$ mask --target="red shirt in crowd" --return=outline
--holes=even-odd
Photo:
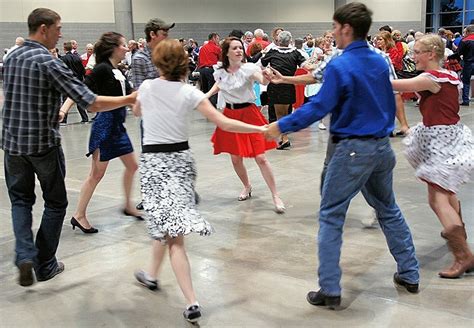
[[[199,52],[199,68],[204,67],[210,67],[216,64],[220,60],[221,48],[216,44],[212,41],[209,41],[208,43],[202,46]]]
[[[266,41],[261,38],[256,38],[248,45],[246,53],[248,57],[249,55],[250,57],[250,49],[251,49],[253,44],[255,43],[259,43],[262,47],[262,49],[264,49],[271,43],[267,41]]]

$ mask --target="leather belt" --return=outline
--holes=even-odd
[[[188,140],[184,142],[177,143],[171,144],[163,144],[143,145],[142,148],[142,153],[152,153],[171,152],[175,152],[187,150],[189,149],[189,147]]]
[[[372,135],[358,136],[353,136],[341,137],[334,135],[333,134],[332,139],[333,143],[336,144],[343,140],[347,139],[351,139],[368,140],[377,140],[385,138],[386,137],[377,137]]]
[[[234,104],[226,103],[226,108],[233,109],[239,109],[247,107],[251,105],[251,103],[247,103],[249,102],[245,103],[240,103]]]

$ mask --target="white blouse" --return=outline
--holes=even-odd
[[[251,103],[255,102],[256,96],[253,87],[255,81],[253,77],[254,73],[259,72],[260,68],[256,65],[252,63],[246,63],[241,66],[239,70],[234,73],[229,73],[219,65],[214,65],[214,78],[220,89],[220,95],[224,100],[225,102],[233,104],[250,102]]]

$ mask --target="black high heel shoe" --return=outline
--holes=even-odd
[[[95,228],[91,226],[90,228],[84,228],[73,216],[70,221],[70,222],[74,231],[77,226],[83,233],[89,234],[94,233],[98,233],[98,229]]]
[[[142,216],[138,215],[134,215],[130,213],[125,209],[123,209],[122,213],[126,216],[132,216],[136,218],[138,220],[144,221],[143,220],[145,219]]]

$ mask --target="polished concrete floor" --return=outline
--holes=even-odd
[[[293,146],[290,151],[268,151],[282,198],[287,204],[287,214],[279,215],[272,211],[271,196],[253,160],[246,161],[253,187],[252,199],[244,202],[237,201],[241,186],[227,155],[213,156],[210,139],[214,126],[195,113],[192,122],[191,144],[198,166],[197,190],[201,196],[200,210],[215,227],[216,233],[209,237],[191,236],[186,239],[192,269],[194,284],[203,310],[202,327],[474,327],[474,275],[455,280],[438,279],[437,272],[451,263],[451,256],[444,241],[439,237],[440,225],[428,205],[425,185],[414,178],[413,171],[402,154],[403,147],[400,137],[391,140],[398,157],[398,163],[394,173],[397,200],[411,228],[421,268],[421,292],[415,295],[395,289],[391,280],[396,268],[380,229],[366,229],[363,224],[371,215],[371,210],[360,195],[352,202],[347,217],[341,263],[343,270],[343,310],[333,311],[314,307],[305,302],[306,292],[317,287],[316,232],[318,228],[317,216],[320,199],[318,190],[328,134],[315,126],[291,136]],[[13,263],[14,245],[9,202],[3,176],[3,155],[0,161],[0,246],[0,327],[189,327],[182,317],[184,300],[167,259],[164,264],[161,276],[162,291],[152,292],[135,283],[133,271],[147,265],[150,255],[150,241],[143,223],[120,214],[123,197],[121,182],[123,167],[119,160],[112,161],[105,177],[95,192],[88,211],[89,219],[100,231],[97,235],[87,235],[72,230],[69,221],[77,203],[80,187],[89,170],[90,160],[85,157],[90,125],[72,124],[61,128],[67,163],[67,183],[69,205],[57,257],[66,264],[66,271],[50,281],[23,288],[16,284],[17,270]],[[473,241],[474,183],[468,183],[459,193],[472,249]],[[138,145],[137,120],[129,114],[127,125],[134,144]],[[463,122],[474,129],[474,104],[461,112]],[[37,187],[38,200],[34,210],[34,228],[38,226],[43,204]],[[417,108],[409,103],[406,111],[412,125],[420,119]],[[71,114],[70,122],[79,120],[78,114]],[[135,199],[139,200],[139,187],[135,184]]]

